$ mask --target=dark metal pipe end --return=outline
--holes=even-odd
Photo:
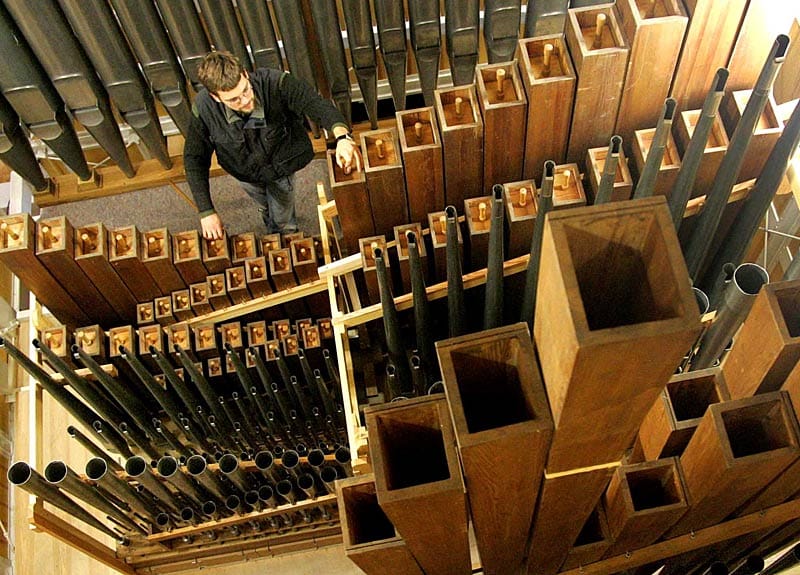
[[[544,164],[544,178],[553,178],[556,165],[554,161],[550,160],[546,160]]]
[[[504,189],[502,185],[500,184],[494,184],[492,188],[493,196],[495,200],[502,200],[503,196]]]
[[[57,460],[53,460],[46,465],[44,472],[44,476],[47,481],[53,484],[59,483],[65,479],[67,475],[68,469],[67,465],[63,461]]]
[[[407,231],[406,232],[406,238],[409,245],[411,245],[416,244],[417,240],[416,234],[413,230],[409,230]]]
[[[166,478],[171,476],[175,474],[178,470],[178,461],[173,456],[165,455],[158,461],[156,468],[158,472],[161,476]]]
[[[187,459],[186,464],[187,470],[189,474],[195,476],[203,473],[207,468],[207,463],[205,459],[202,455],[193,455]]]
[[[719,68],[715,74],[714,83],[714,92],[720,92],[724,91],[729,75],[729,70],[725,68]]]
[[[257,468],[262,471],[265,471],[271,468],[274,462],[274,456],[270,451],[264,450],[257,453],[254,458],[254,462]]]
[[[325,458],[324,452],[320,449],[313,449],[308,452],[307,458],[310,466],[315,467],[320,467],[324,464]]]
[[[622,139],[619,135],[615,135],[610,138],[611,150],[611,155],[615,155],[620,153],[622,143]]]
[[[762,286],[769,282],[769,274],[764,268],[756,264],[746,263],[737,267],[732,279],[736,286],[744,293],[748,295],[756,295]]]
[[[234,351],[232,346],[230,342],[225,342],[224,347],[225,350],[229,353],[233,353]]]
[[[22,485],[29,481],[33,474],[33,472],[29,464],[22,461],[18,461],[9,468],[7,474],[7,480],[14,485]]]
[[[383,258],[382,253],[382,249],[378,247],[377,247],[373,249],[373,255],[376,260],[381,259]]]
[[[104,477],[108,470],[108,463],[103,458],[97,457],[92,457],[87,463],[85,467],[85,473],[90,480],[97,481]]]
[[[299,465],[299,456],[297,452],[293,450],[286,450],[283,454],[281,460],[283,467],[287,469],[293,469]]]
[[[227,474],[233,473],[239,467],[239,463],[235,455],[227,453],[218,459],[218,463],[220,471]]]
[[[445,214],[448,219],[453,219],[457,218],[457,212],[456,207],[452,205],[448,205],[445,209]]]
[[[677,105],[677,101],[673,98],[667,98],[665,101],[665,112],[663,116],[664,120],[672,120],[676,111]]]
[[[150,345],[148,348],[149,353],[154,356],[157,356],[158,354],[158,350],[154,345]]]
[[[782,61],[784,60],[790,43],[790,39],[787,35],[783,34],[779,34],[774,42],[777,46],[775,57],[775,61]]]
[[[41,342],[37,339],[39,338],[34,338],[31,343],[35,348],[40,349],[41,347]]]

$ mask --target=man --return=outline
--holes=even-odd
[[[250,75],[232,54],[216,50],[205,57],[198,70],[198,76],[203,86],[193,102],[193,116],[184,147],[184,165],[186,176],[200,215],[203,236],[208,239],[222,238],[223,223],[214,209],[210,196],[209,173],[212,155],[215,151],[220,166],[237,179],[247,194],[256,201],[269,232],[291,233],[298,230],[294,202],[294,173],[309,163],[313,156],[313,149],[303,122],[305,115],[332,132],[336,140],[336,162],[344,169],[361,169],[361,157],[344,117],[330,102],[322,98],[306,83],[285,72],[271,69],[258,69]]]

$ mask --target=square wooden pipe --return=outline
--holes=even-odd
[[[405,188],[405,177],[397,129],[389,129],[368,131],[361,134],[361,149],[364,162],[364,172],[369,198],[369,202],[376,233],[390,238],[394,225],[409,223],[409,214],[408,201]],[[359,209],[363,210],[366,206],[362,205]]]
[[[205,281],[208,271],[203,263],[200,244],[201,238],[197,230],[181,231],[173,235],[173,260],[176,267],[187,285]]]
[[[399,139],[405,172],[405,177],[410,221],[415,222],[424,221],[428,213],[443,209],[445,205],[444,170],[443,166],[442,147],[438,125],[433,107],[396,112]]]

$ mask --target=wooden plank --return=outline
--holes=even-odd
[[[441,132],[444,169],[445,193],[445,204],[461,207],[465,199],[483,195],[483,162],[477,160],[483,157],[484,150],[483,131],[483,124],[479,111],[474,85],[435,90],[434,94],[436,111]],[[460,102],[457,109],[456,102]]]
[[[779,116],[774,98],[770,95],[749,141],[736,181],[740,182],[758,177],[761,173],[765,162],[782,132],[784,127],[784,123]],[[736,126],[742,115],[752,92],[748,89],[726,93],[720,108],[720,113],[728,133],[733,134]]]
[[[624,465],[617,468],[603,497],[607,517],[614,544],[607,550],[606,556],[612,556],[631,551],[654,543],[685,513],[689,505],[686,495],[678,459],[673,457],[630,465]]]
[[[686,0],[685,5],[689,18],[683,46],[676,69],[671,92],[671,96],[677,100],[677,112],[701,108],[717,69],[726,66],[747,4],[747,0]]]
[[[798,425],[788,394],[784,392],[772,392],[755,397],[749,397],[711,405],[707,411],[680,459],[684,475],[686,490],[691,504],[687,513],[666,533],[666,537],[673,537],[710,526],[721,521],[761,490],[798,458],[800,451],[798,444]]]
[[[140,235],[135,226],[127,226],[110,231],[109,241],[109,260],[111,264],[126,284],[138,302],[144,302],[152,300],[162,294],[158,286],[155,282],[142,261],[143,249]]]
[[[476,67],[476,90],[484,126],[484,194],[490,193],[493,185],[520,180],[522,176],[526,132],[527,102],[519,75],[518,67],[512,62],[493,64],[484,64]]]
[[[72,327],[93,323],[82,308],[50,273],[35,255],[35,225],[29,214],[19,214],[0,218],[0,261],[19,277],[20,281],[32,291],[40,302],[47,307],[61,323]]]
[[[761,289],[755,299],[753,305],[735,339],[733,347],[727,355],[722,370],[732,398],[740,398],[780,389],[794,367],[800,359],[800,280],[767,284]]]
[[[613,466],[551,477],[545,476],[535,514],[536,519],[532,531],[527,569],[528,575],[552,575],[558,572],[585,523],[600,499],[608,483],[614,468]]]
[[[355,254],[358,250],[358,238],[375,235],[375,227],[370,206],[365,177],[363,171],[353,171],[346,173],[335,163],[335,152],[329,151],[326,157],[331,192],[337,207],[337,211],[343,236],[342,245],[348,254]]]
[[[454,575],[471,573],[465,491],[446,402],[443,397],[429,396],[381,406],[369,406],[365,410],[371,461],[374,469],[378,503],[404,538],[408,547],[426,575]]]
[[[615,132],[623,138],[623,146],[628,155],[633,154],[634,134],[636,130],[651,128],[657,124],[664,102],[668,95],[687,25],[688,19],[681,0],[663,0],[652,2],[638,2],[634,0],[621,0],[616,3],[622,29],[630,49],[630,53]]]
[[[173,291],[185,289],[187,285],[173,263],[173,241],[167,227],[148,231],[142,233],[143,255],[143,263],[152,276],[162,293],[167,294]]]
[[[397,123],[400,145],[405,171],[405,178],[410,222],[425,222],[428,213],[441,210],[445,207],[445,196],[442,145],[434,108],[428,107],[396,112]]]
[[[633,191],[633,181],[627,163],[627,159],[622,148],[618,159],[614,183],[612,187],[611,201],[622,201],[630,199]],[[587,149],[586,166],[587,172],[593,199],[596,198],[605,163],[608,152],[608,146]]]
[[[653,460],[681,455],[709,405],[730,399],[724,378],[718,367],[673,375],[645,417],[641,425],[638,436],[646,460]]]
[[[527,111],[525,153],[523,168],[523,178],[541,181],[544,161],[551,160],[561,164],[565,160],[574,99],[575,81],[575,72],[562,34],[524,38],[519,41],[519,62],[521,80],[524,86],[529,104]],[[545,51],[548,55],[549,67],[545,62]]]
[[[201,240],[200,233],[196,230],[189,230],[173,234],[173,261],[176,267],[186,284],[189,285],[205,281],[208,271],[203,263],[200,244]]]
[[[396,127],[385,130],[375,130],[361,133],[361,150],[364,161],[364,172],[372,216],[375,227],[375,233],[384,235],[387,239],[392,237],[392,230],[395,225],[409,223],[409,210],[405,187],[405,179],[400,146]]]
[[[547,467],[552,472],[617,460],[632,443],[641,422],[681,360],[700,333],[701,326],[682,255],[663,197],[551,212],[546,221],[543,242],[534,333],[556,427]]]
[[[531,240],[533,233],[537,209],[537,192],[535,180],[525,180],[504,184],[505,214],[507,225],[507,237],[506,242],[508,259],[514,258],[530,252]]]
[[[625,76],[629,49],[621,30],[613,3],[568,10],[568,21],[566,29],[566,42],[574,63],[577,79],[576,90],[567,156],[567,162],[584,162],[586,151],[590,148],[606,145],[614,132]],[[605,18],[605,26],[598,26],[598,17]],[[602,32],[600,36],[595,35],[599,27]]]
[[[690,198],[695,198],[706,194],[711,188],[719,167],[726,152],[729,144],[728,136],[720,116],[718,115],[715,120],[708,138],[698,170]],[[673,125],[673,132],[678,149],[682,155],[685,153],[702,110],[696,109],[681,112],[679,118]]]
[[[436,348],[462,466],[469,494],[469,503],[475,536],[483,568],[488,573],[516,572],[522,569],[526,546],[553,428],[545,391],[527,325],[522,323],[436,342]]]
[[[670,132],[667,136],[667,141],[661,163],[656,178],[652,195],[661,195],[669,197],[681,166],[681,159],[673,136]],[[632,145],[632,152],[634,160],[633,172],[636,179],[641,175],[655,134],[655,127],[641,130],[635,130]]]
[[[345,555],[368,575],[379,575],[385,573],[387,566],[391,565],[392,572],[401,575],[422,575],[422,571],[401,536],[396,532],[395,528],[378,503],[374,478],[371,473],[337,481],[337,497]]]

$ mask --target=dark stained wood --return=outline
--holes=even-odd
[[[274,249],[279,249],[284,246],[282,246],[280,233],[273,233],[264,235],[259,238],[259,242],[261,251],[260,254],[265,255],[270,251]]]
[[[507,247],[507,260],[529,253],[531,244],[537,209],[537,193],[535,180],[523,180],[504,184],[505,216],[507,235],[506,243]]]
[[[190,305],[196,316],[197,315],[203,315],[209,313],[213,310],[208,300],[208,285],[205,281],[190,285],[189,289],[190,297]]]
[[[337,481],[337,499],[345,553],[366,575],[379,575],[386,572],[387,566],[391,566],[392,573],[400,575],[422,575],[422,571],[400,535],[396,531],[394,527],[378,503],[373,474],[368,474]]]
[[[258,256],[253,258],[248,258],[244,263],[246,282],[247,287],[253,297],[258,297],[272,293],[273,289],[269,281],[268,272],[268,268],[265,256]]]
[[[376,233],[365,180],[364,171],[351,171],[348,175],[336,164],[333,150],[326,154],[331,192],[336,204],[339,221],[342,229],[343,236],[341,244],[350,255],[358,252],[358,238],[371,236]]]
[[[735,339],[734,343],[723,364],[723,372],[732,398],[739,398],[780,389],[794,367],[800,359],[800,280],[766,284],[759,292],[753,305]]]
[[[19,214],[0,218],[0,261],[19,277],[21,282],[31,290],[42,304],[46,306],[61,323],[71,326],[91,324],[92,321],[78,303],[74,300],[36,257],[35,252],[35,223],[28,214]]]
[[[465,199],[464,210],[468,233],[467,240],[469,271],[485,268],[487,264],[489,235],[491,224],[492,196]]]
[[[172,300],[172,307],[173,315],[180,321],[185,321],[195,316],[195,313],[191,306],[189,289],[175,291],[171,294]]]
[[[208,239],[202,238],[200,241],[203,264],[209,272],[211,274],[223,273],[226,268],[231,267],[231,256],[229,247],[227,234],[223,232],[223,237],[216,239]]]
[[[396,112],[400,146],[405,170],[405,178],[409,212],[410,222],[424,222],[428,213],[444,209],[445,205],[444,176],[442,146],[434,108],[427,107],[411,110]]]
[[[566,161],[566,153],[573,106],[576,77],[571,58],[567,49],[563,34],[523,38],[519,42],[519,55],[518,59],[521,80],[524,86],[529,104],[527,111],[525,151],[523,170],[523,178],[541,181],[544,161],[553,160],[558,164]],[[544,52],[547,45],[552,46],[549,72],[544,67]]]
[[[645,459],[652,460],[681,455],[709,405],[730,399],[724,376],[717,367],[673,375],[643,420],[639,432],[638,437]]]
[[[234,304],[242,303],[248,301],[252,298],[246,283],[245,270],[244,265],[232,267],[225,270],[225,275],[226,289],[229,297]]]
[[[185,282],[188,285],[205,281],[208,271],[204,265],[202,260],[200,243],[201,239],[198,230],[190,230],[173,234],[173,251],[174,263]]]
[[[592,202],[596,198],[599,185],[608,151],[608,145],[602,147],[587,149],[586,164],[587,173],[592,195]],[[620,150],[612,192],[611,201],[621,201],[630,199],[633,191],[633,183],[630,172],[629,172],[624,150]]]
[[[142,233],[143,251],[143,262],[163,294],[186,288],[186,284],[173,263],[173,244],[171,236],[166,228],[147,231]]]
[[[633,442],[642,421],[681,360],[701,332],[701,324],[682,255],[664,198],[658,197],[548,213],[543,240],[534,333],[556,428],[549,456],[548,471],[555,472],[617,461]]]
[[[409,223],[409,213],[401,151],[397,131],[394,127],[387,130],[375,130],[361,133],[361,150],[364,163],[364,172],[372,216],[376,232],[390,239],[394,225]]]
[[[686,511],[689,505],[685,492],[680,465],[677,458],[672,457],[659,460],[630,465],[623,465],[616,470],[603,497],[607,520],[614,543],[607,551],[606,556],[613,556],[644,547],[658,540]]]
[[[445,193],[445,203],[460,208],[465,199],[483,195],[483,164],[480,160],[484,154],[483,123],[481,118],[474,85],[442,89],[434,91],[435,107],[441,132],[444,171]],[[456,98],[461,101],[459,114],[456,109]]]
[[[286,248],[277,250],[273,250],[268,253],[267,256],[269,266],[270,276],[276,291],[290,288],[297,285],[297,281],[293,273],[293,269],[290,250]]]
[[[36,227],[36,256],[73,299],[94,321],[108,327],[119,323],[122,318],[75,261],[74,236],[74,228],[64,215],[56,218],[40,219]]]
[[[247,232],[233,236],[230,240],[231,250],[231,262],[234,264],[241,264],[245,259],[258,256],[260,247],[254,232]]]
[[[613,134],[624,83],[629,49],[620,27],[613,4],[605,4],[597,6],[569,9],[566,27],[566,42],[573,60],[577,79],[576,90],[567,156],[567,162],[584,162],[587,149],[606,145]],[[599,49],[594,47],[597,16],[603,14],[606,18]]]
[[[232,305],[231,299],[228,295],[226,285],[225,273],[211,274],[207,278],[207,298],[208,302],[214,310],[223,309]]]
[[[784,392],[771,392],[755,397],[749,397],[711,405],[707,411],[680,459],[690,506],[688,512],[666,533],[666,537],[673,537],[716,524],[720,522],[768,484],[800,455],[798,444],[798,425],[788,394]]]
[[[136,315],[136,299],[108,260],[108,232],[102,224],[96,223],[75,229],[74,244],[75,248],[74,259],[86,275],[103,294],[104,298],[112,305],[123,320],[130,322],[135,321]]]
[[[553,429],[553,424],[530,335],[525,323],[512,325],[437,342],[436,347],[469,497],[469,505],[482,565],[486,573],[518,572],[522,567],[527,540]]]
[[[514,62],[480,65],[476,67],[476,91],[484,126],[484,194],[490,193],[493,185],[516,181],[522,178],[526,131],[527,101],[520,79],[518,69]],[[502,80],[498,82],[498,72]]]
[[[404,538],[409,548],[426,575],[466,575],[471,573],[465,492],[446,401],[440,396],[429,396],[381,406],[369,406],[365,410],[371,460],[374,469],[377,497],[380,506]]]
[[[116,271],[126,284],[138,302],[146,302],[162,295],[161,290],[153,279],[143,262],[143,248],[140,235],[135,226],[128,226],[112,230],[109,234],[109,260]]]
[[[654,186],[653,195],[661,195],[669,197],[681,166],[681,159],[673,136],[670,132],[667,136],[667,142]],[[655,128],[635,130],[632,145],[632,152],[635,165],[631,167],[637,181],[643,170],[655,133]]]
[[[312,238],[305,238],[292,242],[290,249],[294,273],[299,283],[307,283],[319,279],[319,275],[317,269],[316,255]]]

